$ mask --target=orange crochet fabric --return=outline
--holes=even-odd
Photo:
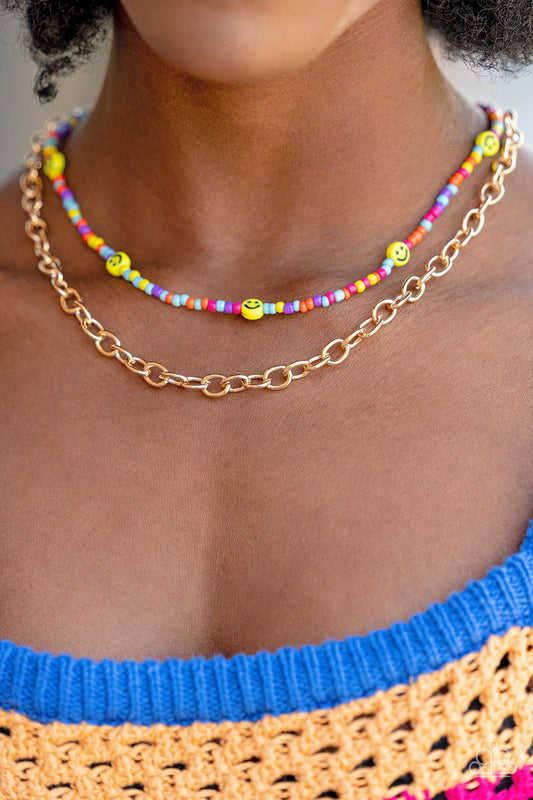
[[[524,784],[524,767],[532,762],[533,724],[533,628],[513,626],[504,636],[491,636],[481,649],[411,682],[327,709],[264,717],[254,722],[192,723],[188,726],[155,724],[151,726],[38,723],[15,711],[0,711],[0,797],[5,800],[184,800],[316,800],[323,797],[350,800],[378,800],[406,792],[417,800],[464,785],[466,792],[494,792],[501,774],[519,774]],[[532,781],[525,781],[529,792],[533,787]]]
[[[533,791],[533,520],[519,551],[464,588],[409,619],[367,634],[311,645],[223,657],[116,662],[37,652],[5,640],[0,642],[0,800],[262,800],[381,800],[401,795],[406,800],[490,800],[531,800]]]

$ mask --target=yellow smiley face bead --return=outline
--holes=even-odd
[[[475,144],[483,148],[484,156],[489,157],[496,155],[500,148],[500,141],[493,131],[487,130],[478,135],[475,140]]]
[[[45,160],[43,166],[43,170],[48,178],[53,181],[58,177],[64,173],[66,165],[66,159],[62,152],[55,150]]]
[[[263,302],[257,299],[253,298],[247,300],[242,303],[241,310],[241,314],[245,319],[254,320],[260,319],[264,314],[263,306]]]
[[[121,251],[117,251],[106,260],[106,267],[111,276],[118,277],[122,276],[122,273],[131,266],[131,261],[128,255]]]
[[[395,242],[389,245],[385,255],[393,261],[395,266],[403,266],[409,261],[410,255],[410,250],[404,242],[398,241],[400,242]]]

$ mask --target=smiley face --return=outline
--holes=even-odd
[[[255,320],[259,319],[264,316],[263,306],[263,302],[256,298],[252,298],[247,300],[242,303],[241,308],[241,313],[244,318],[251,320]]]
[[[55,150],[44,161],[43,169],[48,178],[53,181],[60,175],[64,174],[66,163],[66,159],[62,152]]]
[[[484,155],[490,157],[496,155],[500,148],[500,141],[493,131],[488,130],[481,133],[476,137],[475,144],[482,147]]]
[[[115,277],[120,277],[124,271],[131,266],[131,261],[128,255],[121,251],[117,251],[106,260],[106,267],[109,273]]]
[[[389,245],[386,252],[387,257],[393,260],[395,266],[403,266],[409,261],[410,255],[410,250],[404,242],[398,241],[400,242],[395,242]]]

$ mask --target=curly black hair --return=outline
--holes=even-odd
[[[421,0],[423,14],[428,28],[439,35],[444,45],[444,53],[451,58],[461,58],[473,68],[494,69],[506,72],[514,72],[533,63],[533,0],[426,0]],[[72,71],[81,63],[88,61],[107,35],[116,0],[0,0],[0,8],[21,16],[25,19],[27,34],[27,46],[38,67],[34,91],[42,103],[52,100],[57,93],[57,79]]]

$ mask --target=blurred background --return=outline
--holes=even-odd
[[[22,159],[27,149],[31,133],[42,126],[43,122],[68,110],[77,105],[90,106],[97,94],[104,74],[107,53],[103,50],[97,60],[89,66],[81,67],[75,75],[63,81],[58,98],[52,104],[40,105],[33,95],[32,86],[35,68],[24,52],[19,35],[19,22],[0,13],[0,183],[12,172],[20,170]],[[514,78],[498,76],[474,74],[461,64],[446,61],[438,54],[439,61],[446,76],[467,98],[484,102],[491,101],[504,108],[515,108],[519,113],[519,121],[528,141],[533,143],[533,70]]]

